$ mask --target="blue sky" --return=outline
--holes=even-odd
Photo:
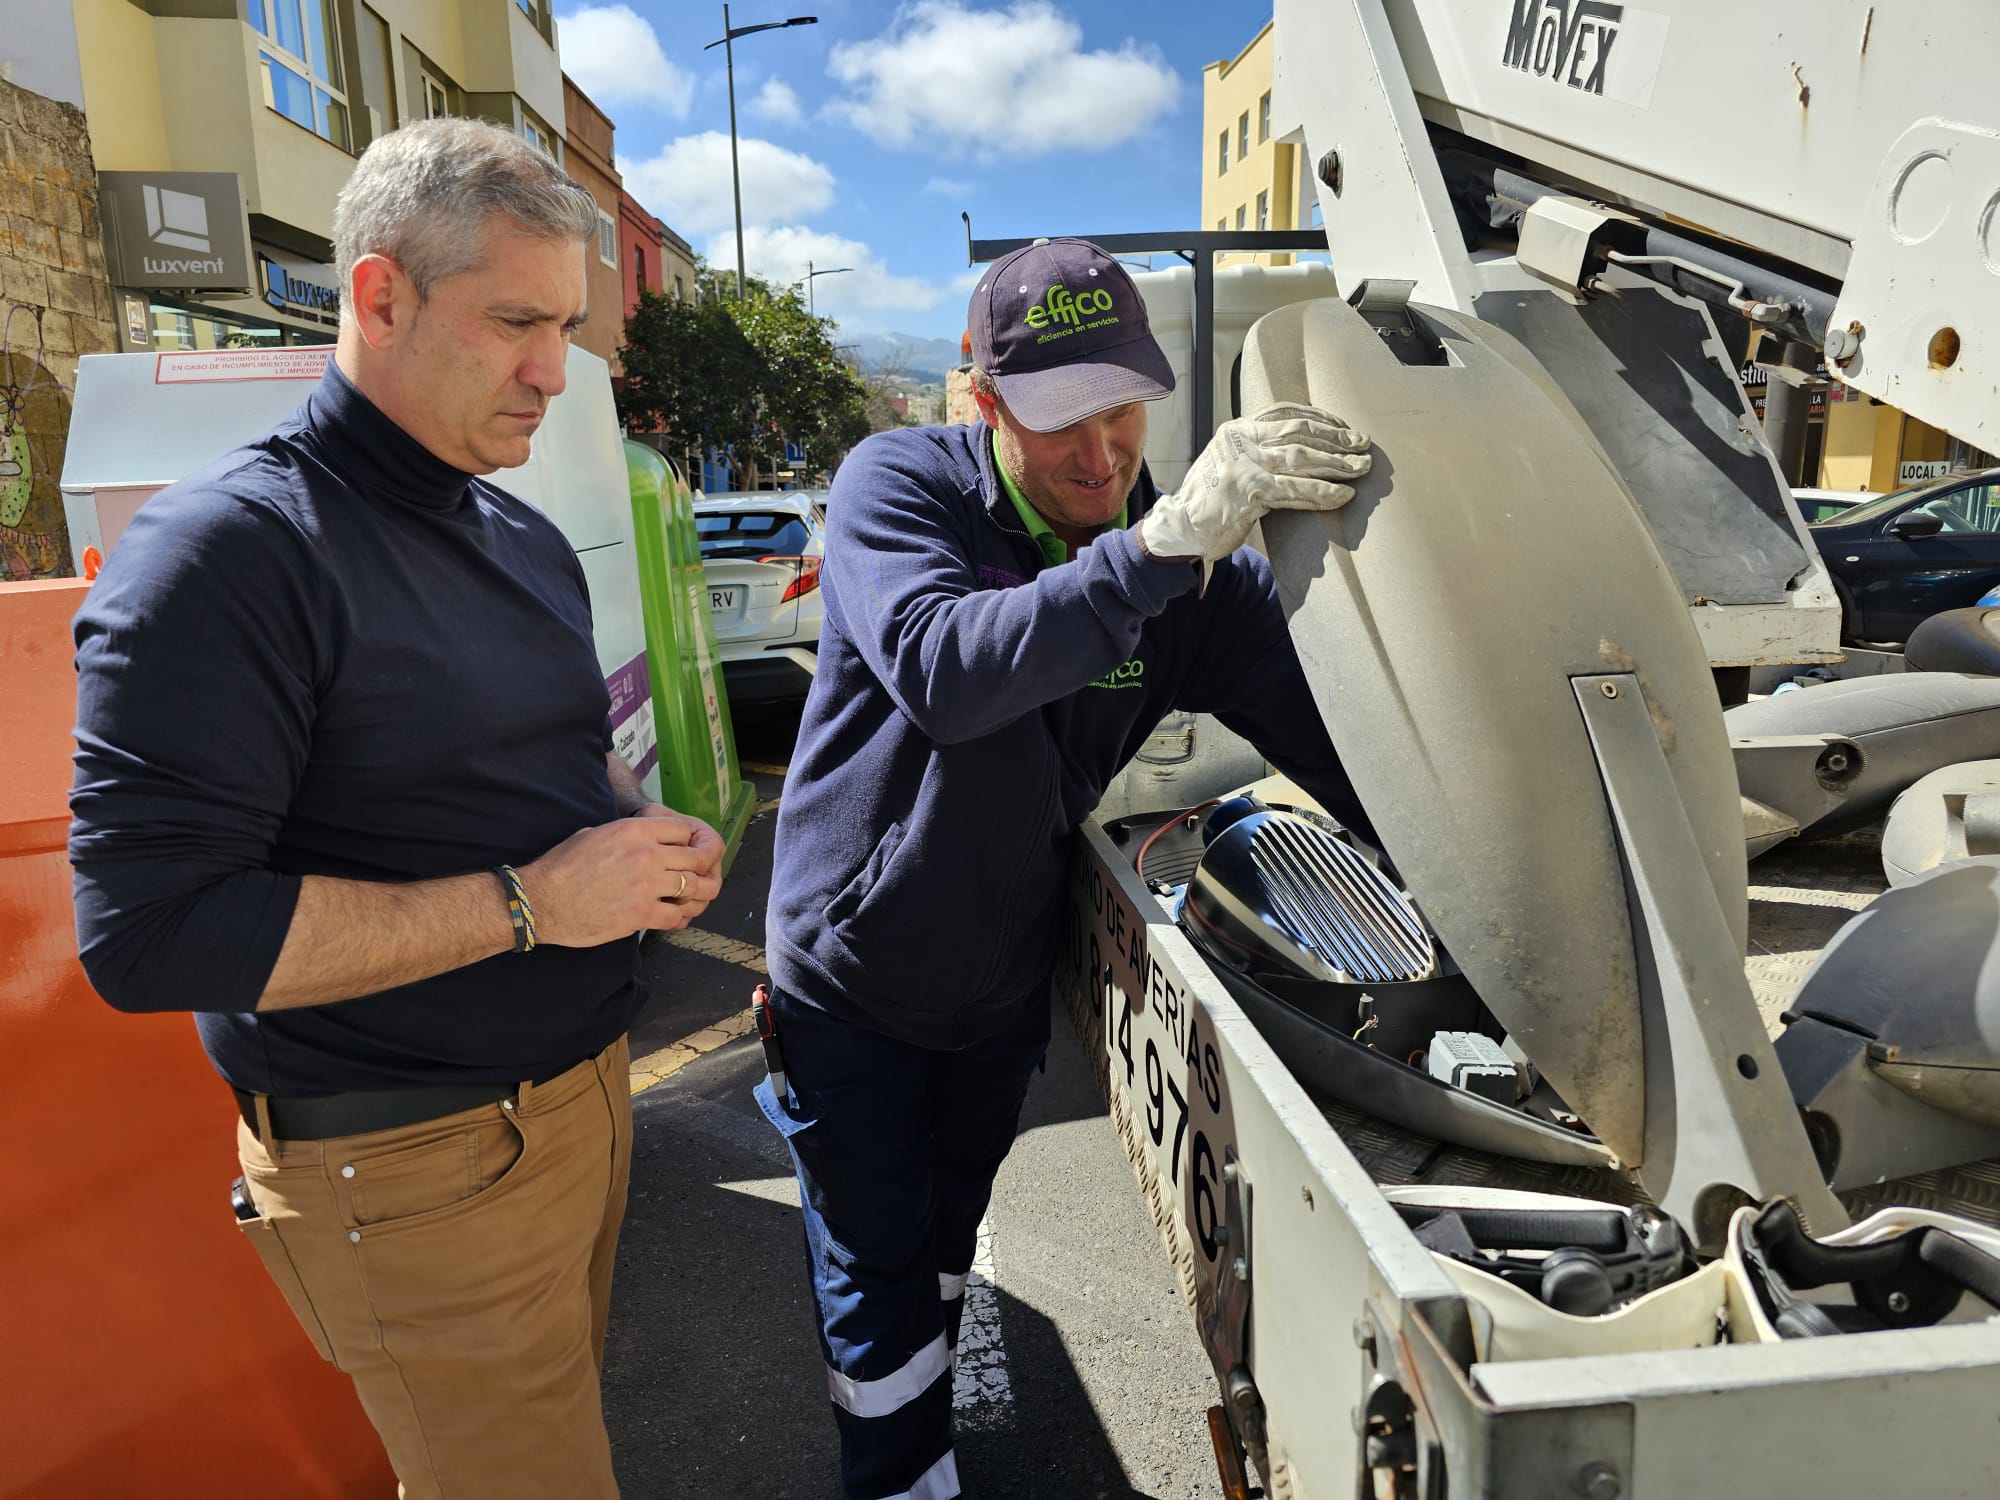
[[[744,37],[736,44],[736,87],[748,269],[781,282],[803,277],[807,264],[856,268],[816,280],[818,311],[838,318],[846,332],[958,338],[969,288],[961,209],[981,237],[1196,227],[1199,219],[1202,67],[1236,54],[1269,19],[1269,8],[1208,0],[1154,0],[1146,6],[1087,0],[732,0],[731,23],[739,27],[811,12],[820,23]],[[722,6],[677,0],[557,0],[563,66],[616,123],[616,155],[629,190],[718,265],[734,266],[724,49],[702,50],[723,32]]]

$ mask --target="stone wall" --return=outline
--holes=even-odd
[[[104,260],[95,177],[83,111],[0,80],[0,582],[73,573],[59,486],[78,356],[116,350],[113,303]]]

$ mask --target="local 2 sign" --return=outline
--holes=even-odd
[[[1950,472],[1950,463],[1945,460],[1931,461],[1901,461],[1898,466],[1898,484],[1907,484],[1944,476]]]

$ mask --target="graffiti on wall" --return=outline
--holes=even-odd
[[[0,580],[11,581],[66,575],[71,571],[67,530],[59,486],[61,460],[69,426],[71,391],[46,366],[41,339],[42,308],[0,303]]]

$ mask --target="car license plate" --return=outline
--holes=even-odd
[[[740,590],[734,586],[727,588],[710,588],[709,593],[710,603],[712,612],[719,613],[735,610],[739,602]]]

